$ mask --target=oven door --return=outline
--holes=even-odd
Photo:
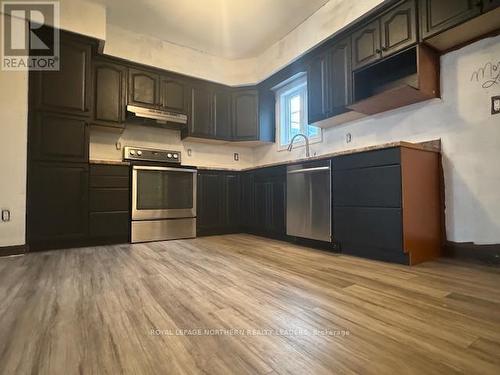
[[[177,218],[192,218],[196,217],[196,201],[197,171],[193,169],[189,169],[149,166],[133,166],[132,183],[132,220],[151,220]]]

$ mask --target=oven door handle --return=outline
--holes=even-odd
[[[147,166],[133,166],[133,170],[139,170],[160,171],[173,171],[191,173],[197,173],[197,170],[195,169],[177,168],[167,167]]]

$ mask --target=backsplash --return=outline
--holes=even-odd
[[[193,142],[185,142],[181,140],[179,131],[167,129],[141,126],[133,124],[127,124],[123,134],[111,132],[97,128],[92,128],[90,138],[90,160],[121,160],[123,155],[123,147],[128,146],[134,146],[151,148],[166,149],[176,151],[180,151],[182,155],[182,164],[203,167],[209,167],[243,169],[248,168],[253,166],[253,152],[251,148],[220,144],[209,144]],[[239,153],[239,161],[234,161],[234,153]],[[121,149],[117,149],[116,145],[119,141],[121,145]],[[191,156],[188,155],[188,149],[191,149]]]

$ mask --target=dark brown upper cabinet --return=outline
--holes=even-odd
[[[380,20],[381,22],[381,30],[382,56],[384,57],[417,43],[416,10],[415,0],[411,0],[405,2],[383,15]]]
[[[161,101],[161,105],[162,109],[182,113],[186,113],[188,105],[188,99],[189,93],[185,83],[179,80],[167,77],[161,77],[160,91]]]
[[[308,69],[308,118],[310,125],[317,122],[346,111],[346,106],[351,103],[352,82],[351,78],[352,74],[351,59],[351,40],[350,37],[338,42],[311,62]]]
[[[353,72],[354,103],[348,107],[355,112],[367,115],[372,115],[418,102],[438,97],[440,92],[439,77],[439,55],[431,48],[423,44],[418,44],[363,69]]]
[[[332,87],[331,71],[332,67],[332,54],[330,49],[329,51],[324,52],[313,59],[308,68],[308,82],[307,86],[308,92],[308,122],[312,124],[325,119],[329,117],[332,109],[331,101]]]
[[[331,78],[332,86],[332,92],[331,96],[332,100],[332,113],[335,115],[346,111],[346,106],[350,104],[352,100],[352,77],[351,54],[351,38],[349,37],[335,44],[332,49],[332,55],[331,59],[332,65],[332,74]]]
[[[40,161],[59,161],[84,163],[88,162],[88,154],[89,136],[87,119],[81,117],[62,114],[40,112],[32,115],[29,129],[30,159]]]
[[[353,68],[356,69],[375,61],[381,57],[380,30],[380,21],[377,19],[352,34],[352,41],[353,49],[352,47],[353,59]]]
[[[254,141],[259,139],[259,105],[258,90],[250,89],[238,89],[232,93],[232,121],[233,127],[232,131],[233,135],[233,140],[240,141]]]
[[[193,137],[208,138],[215,138],[214,110],[214,92],[210,87],[203,85],[196,85],[191,88],[191,97],[188,135]]]
[[[78,37],[71,34],[61,33],[60,58],[60,71],[31,72],[33,88],[33,94],[36,109],[41,110],[72,114],[84,116],[89,116],[91,111],[91,63],[92,45]]]
[[[481,11],[481,2],[477,0],[420,0],[420,15],[421,35],[423,39],[427,38],[444,31],[479,15]]]
[[[355,70],[409,47],[417,42],[416,9],[415,0],[408,0],[389,10],[378,18],[353,33],[352,38],[353,54],[353,69]]]
[[[105,126],[123,128],[125,119],[126,95],[126,89],[127,85],[126,81],[127,69],[124,67],[113,63],[97,60],[93,65],[94,99],[94,112],[92,122],[93,123]]]
[[[214,96],[215,104],[214,102],[215,109],[214,113],[215,131],[215,135],[216,139],[227,140],[231,140],[232,136],[231,121],[231,110],[232,106],[230,90],[220,89],[215,90]]]
[[[160,78],[159,74],[147,71],[130,68],[128,73],[129,77],[128,94],[128,104],[138,106],[152,108],[158,108],[160,105]]]

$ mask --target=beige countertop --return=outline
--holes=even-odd
[[[232,168],[199,166],[198,169],[203,170],[234,171],[244,171],[267,167],[293,164],[308,161],[320,160],[337,156],[382,149],[397,147],[403,147],[432,152],[441,152],[441,140],[433,140],[419,143],[414,143],[403,141],[391,142],[372,146],[368,146],[359,148],[340,151],[329,153],[311,157],[286,161],[282,161],[261,165],[254,167],[242,169]],[[90,164],[121,165],[130,165],[130,163],[119,160],[100,160],[95,159],[90,160]]]
[[[112,165],[116,165],[129,166],[130,164],[130,163],[126,161],[116,160],[103,160],[93,159],[88,162],[91,164],[97,164]]]
[[[255,167],[240,169],[243,171],[269,167],[283,165],[288,165],[302,162],[318,160],[329,158],[341,155],[345,155],[381,149],[397,147],[403,147],[432,152],[441,153],[441,140],[433,140],[419,143],[414,143],[403,141],[391,142],[372,146],[368,146],[359,148],[340,151],[324,154],[307,158],[304,158],[286,161],[282,161],[260,165]],[[235,171],[239,171],[239,169],[209,167],[198,167],[198,169],[205,170]]]

